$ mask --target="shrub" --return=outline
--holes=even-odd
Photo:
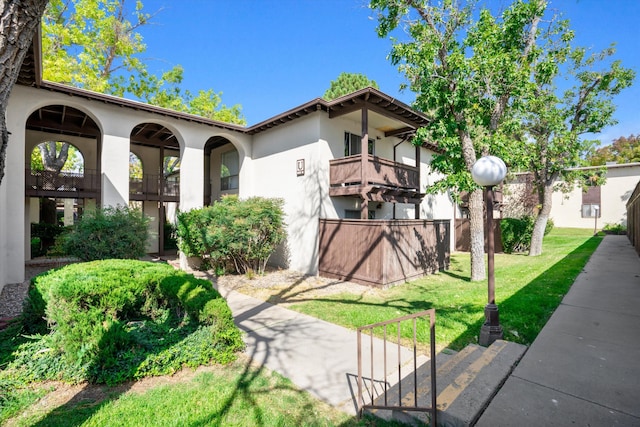
[[[254,272],[263,273],[270,256],[278,245],[285,240],[283,201],[279,199],[269,199],[257,197],[241,200],[234,196],[228,196],[210,206],[178,214],[178,224],[179,248],[188,256],[198,256],[214,268],[224,270],[227,265],[232,265],[237,272],[242,273]]]
[[[48,365],[58,366],[58,371],[73,372],[65,374],[67,378],[113,383],[145,376],[172,373],[184,366],[195,366],[213,361],[223,363],[233,360],[243,345],[240,332],[234,324],[231,312],[225,301],[209,282],[176,270],[166,264],[127,260],[105,260],[70,265],[33,279],[25,307],[25,322],[43,323],[45,319],[51,330],[48,352],[40,357],[48,358]],[[46,380],[56,374],[45,369],[41,375]],[[22,360],[23,365],[31,362]]]
[[[86,212],[82,217],[73,227],[69,233],[63,234],[57,244],[64,255],[72,256],[84,261],[118,258],[123,259],[137,259],[146,253],[146,243],[149,237],[148,225],[149,221],[140,210],[120,206],[101,208]]]
[[[608,223],[603,227],[603,231],[608,234],[616,234],[621,235],[626,234],[627,230],[627,227],[621,224],[614,224]]]
[[[42,222],[39,223],[31,223],[31,251],[33,257],[40,256],[47,253],[48,249],[53,246],[56,239],[68,229],[61,225]]]
[[[533,230],[535,223],[535,217],[531,216],[524,216],[521,218],[503,218],[500,222],[503,251],[506,253],[521,252],[527,252],[531,245],[531,241]],[[545,237],[553,228],[554,224],[550,218],[547,222],[544,233]]]

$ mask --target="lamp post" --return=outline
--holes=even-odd
[[[507,169],[505,164],[500,158],[493,156],[484,156],[476,161],[473,166],[471,173],[474,180],[477,184],[484,187],[484,192],[486,207],[487,253],[488,275],[488,302],[485,308],[485,321],[481,328],[479,342],[483,346],[488,346],[496,340],[503,338],[503,331],[499,321],[499,311],[495,301],[494,246],[493,219],[493,186],[497,185],[505,178]]]
[[[594,206],[593,209],[595,212],[594,219],[595,217],[594,230],[594,236],[597,235],[597,223],[599,211],[599,206]]]

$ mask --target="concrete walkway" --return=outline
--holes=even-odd
[[[246,353],[252,360],[254,366],[265,367],[290,379],[295,385],[316,397],[349,414],[356,415],[357,377],[357,333],[352,330],[268,303],[234,291],[219,287],[218,289],[227,302],[233,313],[235,322],[245,333]],[[387,372],[397,374],[398,364],[404,366],[412,363],[413,352],[402,347],[400,363],[395,356],[388,359]],[[374,360],[382,362],[384,345],[381,340],[373,339]],[[363,354],[371,354],[368,338],[363,345]],[[363,372],[370,372],[370,363],[363,359]],[[383,363],[374,363],[376,373],[383,372]],[[418,358],[419,363],[424,363],[428,360],[423,356]],[[392,386],[395,382],[391,376],[387,381]],[[397,347],[393,345],[393,351],[397,353]]]
[[[560,305],[506,382],[478,421],[477,426],[612,426],[640,426],[640,259],[625,236],[606,236]],[[296,386],[309,392],[314,396],[348,413],[355,414],[357,363],[357,332],[222,288],[220,292],[226,298],[238,325],[246,333],[247,353],[256,368],[266,367],[290,379]],[[403,349],[401,362],[392,361],[395,366],[389,366],[390,373],[411,359],[411,351]],[[382,346],[377,339],[374,343],[374,353],[381,352]],[[371,350],[365,346],[363,353],[368,354]],[[365,365],[363,373],[369,372],[369,367]]]
[[[640,258],[625,236],[606,236],[559,306],[504,385],[479,420],[476,426],[640,426]]]

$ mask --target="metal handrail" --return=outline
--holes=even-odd
[[[437,425],[436,383],[435,308],[425,311],[374,324],[363,326],[357,329],[358,377],[357,413],[359,418],[365,409],[400,410],[427,412],[431,412],[431,425]],[[377,397],[371,392],[371,404],[365,404],[363,394],[362,356],[362,333],[368,330],[370,338],[370,356],[371,360],[370,367],[370,381],[374,383],[374,346],[373,333],[374,329],[384,327],[383,338],[384,351],[383,356],[383,362],[384,406],[373,403]],[[417,319],[429,316],[430,334],[430,353],[431,407],[418,406],[417,355]],[[413,384],[414,388],[413,392],[414,398],[413,406],[402,406],[401,338],[400,331],[401,322],[410,320],[413,324]],[[398,405],[389,405],[387,383],[387,325],[396,324],[397,334],[398,393]]]

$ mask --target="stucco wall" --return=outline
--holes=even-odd
[[[626,225],[626,203],[634,189],[640,179],[640,163],[632,163],[630,164],[609,166],[607,170],[606,181],[601,190],[601,217],[597,219],[597,228],[601,229],[606,223]],[[582,191],[581,187],[576,187],[570,194],[564,194],[558,191],[554,192],[553,197],[551,216],[556,226],[560,227],[583,228],[595,228],[595,218],[581,218],[582,196]]]
[[[344,133],[361,134],[361,121],[347,116],[330,119],[325,112],[319,111],[252,136],[239,132],[163,115],[56,92],[16,85],[10,100],[7,118],[9,129],[12,133],[8,152],[6,175],[0,187],[0,285],[24,280],[24,260],[29,247],[29,225],[34,210],[24,195],[24,162],[36,144],[50,138],[46,133],[25,131],[26,120],[33,111],[48,105],[66,105],[85,112],[94,120],[101,134],[97,140],[61,136],[53,137],[75,144],[85,156],[85,168],[102,170],[102,205],[128,204],[129,200],[129,152],[133,151],[141,158],[146,173],[159,173],[160,162],[158,150],[130,144],[131,131],[140,123],[158,123],[173,132],[180,146],[181,169],[179,209],[183,211],[203,206],[205,180],[219,181],[219,156],[230,147],[213,151],[209,165],[205,168],[204,146],[211,137],[220,136],[230,141],[238,152],[240,165],[238,194],[242,198],[253,196],[278,197],[283,199],[288,227],[288,246],[276,254],[276,261],[295,270],[310,274],[317,273],[318,218],[343,218],[347,209],[359,209],[354,198],[329,198],[329,160],[344,156]],[[387,138],[370,123],[369,138],[376,140],[376,156],[393,159],[396,144],[396,161],[415,166],[415,147],[394,137]],[[452,218],[452,206],[447,196],[426,196],[421,206],[421,218]],[[421,179],[425,188],[434,177],[428,174],[429,152],[423,148],[421,155]],[[392,218],[393,205],[389,203],[375,204],[377,218]],[[395,218],[414,218],[414,205],[397,205]],[[151,218],[155,234],[158,229],[156,203],[144,203],[144,210]],[[150,250],[157,248],[157,233],[147,245]],[[298,161],[304,161],[304,174],[297,174]],[[167,149],[165,155],[179,154]]]
[[[241,166],[247,166],[240,174],[240,191],[250,192],[252,176],[250,159],[251,153],[251,137],[239,132],[143,111],[73,96],[61,93],[16,85],[12,92],[7,113],[7,125],[11,133],[4,179],[0,185],[0,287],[7,283],[18,283],[24,280],[24,264],[29,248],[30,223],[33,210],[24,195],[24,169],[28,155],[36,144],[48,139],[45,133],[26,131],[26,120],[33,111],[48,105],[66,105],[84,112],[94,120],[101,132],[102,152],[98,153],[98,143],[65,135],[52,134],[53,138],[71,142],[83,151],[87,168],[96,169],[99,163],[102,170],[102,205],[128,204],[129,198],[129,165],[130,135],[136,125],[147,122],[159,123],[173,132],[180,145],[181,167],[181,190],[180,209],[186,210],[203,205],[204,161],[203,148],[207,140],[214,136],[222,136],[230,140],[239,151]],[[143,159],[146,171],[150,163],[156,166],[157,160]],[[149,206],[144,209],[152,216]]]
[[[264,197],[275,197],[284,199],[288,238],[287,247],[276,253],[272,261],[304,273],[313,274],[317,271],[317,248],[318,218],[327,216],[328,184],[328,160],[332,157],[327,143],[319,138],[320,113],[315,113],[308,116],[254,136],[252,168],[255,177],[252,194]],[[296,167],[298,160],[304,160],[305,168],[304,175],[298,176]]]

